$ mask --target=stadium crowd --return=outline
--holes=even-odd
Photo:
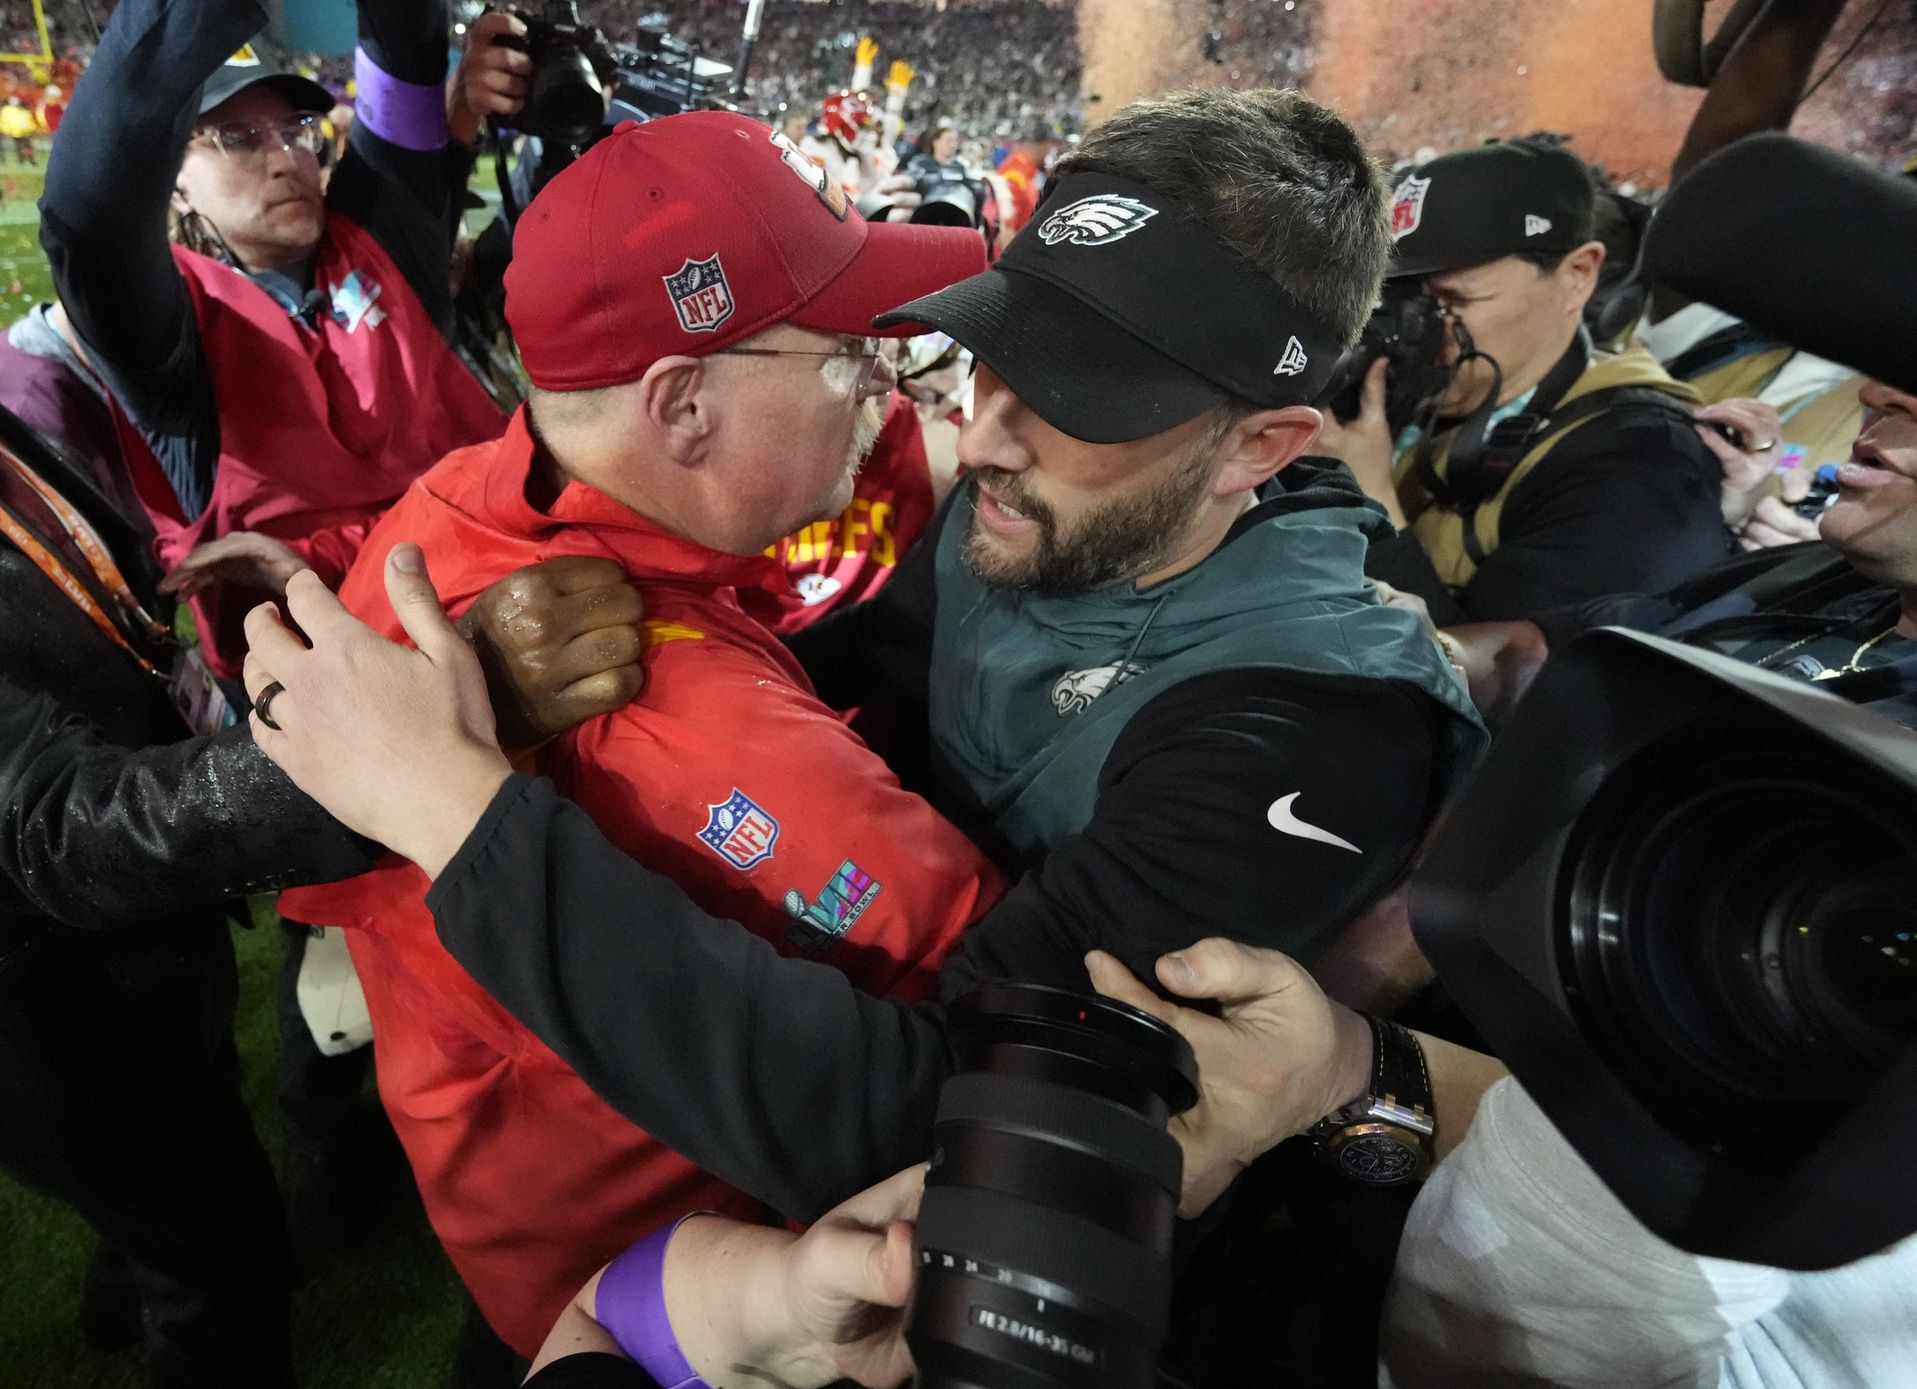
[[[880,0],[854,8],[796,0],[774,0],[766,6],[753,63],[753,96],[758,105],[814,112],[825,96],[851,83],[858,39],[868,35],[879,44],[881,66],[903,59],[917,72],[904,114],[915,128],[939,119],[984,137],[1017,134],[1042,121],[1062,130],[1082,126],[1081,59],[1073,6],[1048,0],[957,0],[941,8],[902,0]],[[697,0],[591,0],[581,7],[581,15],[618,38],[638,23],[655,24],[728,64],[736,55],[745,7]]]
[[[767,4],[753,91],[802,117],[778,128],[714,107],[619,123],[565,109],[513,15],[454,16],[446,0],[360,0],[351,126],[331,126],[345,73],[280,60],[258,0],[119,0],[94,46],[53,10],[88,71],[56,113],[0,132],[48,157],[38,230],[58,294],[9,326],[0,357],[0,1172],[72,1206],[99,1237],[79,1320],[94,1345],[139,1345],[154,1386],[291,1389],[297,1268],[366,1258],[367,1074],[467,1303],[445,1381],[454,1389],[924,1382],[1129,1384],[1894,1386],[1917,1366],[1917,1222],[1901,1189],[1795,1262],[1734,1203],[1660,1201],[1581,1140],[1597,1114],[1667,1186],[1695,1148],[1749,1175],[1840,1130],[1828,1107],[1737,1092],[1725,1108],[1802,1131],[1724,1153],[1637,1090],[1536,1085],[1512,992],[1481,1012],[1412,935],[1411,874],[1510,781],[1485,775],[1541,690],[1614,626],[1835,711],[1891,759],[1917,731],[1917,180],[1787,135],[1843,0],[1764,7],[1708,81],[1657,218],[1558,137],[1520,133],[1383,167],[1339,114],[1305,96],[1310,29],[1291,4],[1215,5],[1205,53],[1232,81],[1133,102],[1086,130],[1073,7],[1034,0]],[[293,1168],[282,1193],[241,1097],[230,917],[249,897],[278,911],[277,1092]],[[1870,948],[1875,1013],[1843,1035],[1845,1103],[1910,1058],[1909,931]],[[653,22],[729,61],[741,7],[715,0],[588,0],[581,16],[613,35]],[[883,147],[882,91],[830,106],[864,36],[917,71],[900,117],[917,156]],[[495,222],[465,236],[480,148],[517,137]],[[1069,1086],[1029,1058],[1041,1032],[1088,1048]],[[1144,1081],[1095,1079],[1134,1047],[1159,1058]],[[975,1029],[1014,1006],[1034,1011],[993,1047]],[[959,137],[1006,144],[992,170]]]

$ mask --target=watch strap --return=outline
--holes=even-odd
[[[1384,1100],[1405,1109],[1420,1108],[1426,1116],[1433,1116],[1434,1106],[1431,1081],[1422,1047],[1408,1029],[1396,1023],[1366,1013],[1373,1034],[1374,1054],[1371,1096],[1374,1100]]]

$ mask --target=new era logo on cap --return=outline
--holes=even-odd
[[[1527,214],[1524,219],[1524,232],[1527,237],[1542,235],[1550,230],[1553,224],[1548,218],[1533,214]]]
[[[1079,199],[1051,214],[1038,228],[1038,236],[1048,246],[1062,243],[1095,246],[1110,244],[1130,235],[1157,214],[1157,209],[1133,198],[1109,194],[1101,194]]]
[[[1274,369],[1274,375],[1294,376],[1303,372],[1309,364],[1308,355],[1296,335],[1289,338],[1280,362]]]

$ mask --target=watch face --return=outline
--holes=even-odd
[[[1355,1135],[1336,1149],[1335,1164],[1345,1175],[1362,1182],[1378,1185],[1401,1184],[1418,1176],[1423,1166],[1423,1158],[1418,1148],[1389,1132],[1373,1130]]]

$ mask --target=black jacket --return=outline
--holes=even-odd
[[[1736,552],[1720,511],[1721,466],[1688,424],[1666,409],[1626,401],[1607,409],[1568,434],[1527,474],[1509,487],[1499,524],[1499,542],[1466,585],[1455,594],[1447,588],[1410,530],[1373,545],[1366,562],[1366,574],[1425,599],[1438,625],[1528,618],[1542,610],[1622,592],[1661,593]]]
[[[295,788],[254,745],[243,726],[210,739],[190,739],[161,681],[98,631],[50,578],[9,541],[0,544],[0,771],[0,964],[59,923],[90,927],[210,918],[225,897],[293,881],[319,881],[363,871],[373,858],[368,848]],[[138,592],[152,571],[142,566],[133,533],[56,451],[0,411],[0,434],[100,532]],[[153,612],[161,603],[149,589],[138,594]]]

